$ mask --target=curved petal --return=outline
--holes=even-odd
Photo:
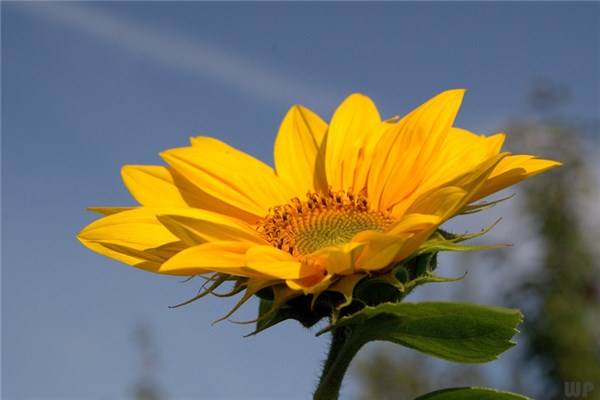
[[[142,165],[125,165],[121,172],[124,183],[134,198],[141,204],[148,207],[193,207],[210,210],[241,219],[251,223],[256,222],[256,217],[242,210],[236,208],[200,190],[184,177],[171,168],[162,166]]]
[[[418,190],[423,192],[434,187],[438,187],[469,171],[473,170],[485,161],[498,154],[499,154],[506,135],[500,133],[491,136],[477,135],[469,131],[458,128],[451,128],[444,144],[432,161],[428,167],[428,170]]]
[[[188,207],[188,203],[184,199],[179,188],[175,185],[173,177],[171,173],[166,167],[149,165],[124,165],[121,170],[121,175],[124,183],[131,194],[141,205],[149,207]]]
[[[404,245],[395,256],[393,262],[398,262],[406,259],[413,255],[430,236],[433,233],[434,229],[418,233],[408,237]]]
[[[213,272],[217,272],[246,277],[260,277],[261,275],[254,272],[245,267],[246,263],[246,253],[254,244],[247,242],[232,242],[225,241],[221,242],[216,242],[200,244],[182,251],[171,258],[161,266],[158,272],[166,274],[177,275],[192,275]]]
[[[136,207],[89,207],[85,210],[92,212],[98,213],[103,215],[106,216],[114,214],[121,212],[135,209]]]
[[[453,123],[463,98],[464,90],[451,90],[442,93],[433,98],[404,117],[391,129],[385,132],[376,146],[369,174],[368,187],[369,201],[372,207],[382,210],[388,209],[414,191],[424,178],[428,165],[434,158],[436,153],[443,144]]]
[[[301,290],[305,294],[313,294],[313,304],[321,292],[327,289],[332,282],[334,276],[341,275],[352,275],[354,272],[354,264],[360,250],[364,247],[364,243],[347,243],[340,245],[327,247],[319,250],[304,257],[303,263],[315,268],[312,274],[300,279],[286,280],[288,287],[294,290]]]
[[[364,249],[356,261],[356,269],[365,271],[382,269],[390,265],[405,244],[406,240],[413,234],[393,234],[375,231],[365,231],[356,235],[352,240],[365,244]]]
[[[256,230],[243,221],[235,219],[231,217],[209,211],[197,209],[181,209],[177,210],[167,209],[160,209],[156,211],[158,220],[168,229],[181,240],[188,245],[192,246],[206,242],[223,241],[238,241],[249,242],[262,245],[267,243],[260,236]]]
[[[392,215],[397,218],[401,218],[405,214],[416,213],[436,215],[442,218],[442,222],[456,214],[465,205],[470,202],[475,194],[480,189],[494,169],[509,153],[502,153],[488,159],[481,163],[474,169],[463,174],[440,186],[423,193],[417,192],[418,196],[412,196],[394,206],[392,210]]]
[[[293,191],[286,187],[282,180],[276,176],[272,168],[250,156],[215,139],[206,137],[193,138],[193,146],[173,149],[165,151],[161,155],[169,165],[186,178],[200,190],[213,197],[259,218],[264,216],[271,207],[287,203],[294,195]]]
[[[391,229],[390,233],[403,235],[406,239],[402,246],[394,256],[393,261],[397,262],[409,257],[420,247],[423,242],[429,238],[432,234],[444,220],[445,211],[443,207],[435,207],[434,210],[440,215],[420,214],[415,213],[405,215],[400,222]],[[464,196],[461,196],[460,199],[461,201]]]
[[[291,280],[291,279],[286,280],[286,283],[289,288],[296,291],[302,291],[305,295],[312,294],[313,296],[312,304],[314,305],[319,294],[328,288],[332,281],[334,275],[328,274],[319,274],[317,275],[309,276],[305,278]]]
[[[354,187],[354,180],[357,163],[367,136],[379,132],[381,124],[381,120],[377,108],[370,98],[361,94],[352,94],[338,107],[333,116],[326,136],[325,157],[325,169],[328,183],[334,190],[363,189]]]
[[[403,245],[394,256],[393,261],[396,262],[403,260],[409,257],[418,250],[421,245],[432,235],[439,225],[452,216],[461,209],[465,202],[469,197],[469,192],[463,188],[454,186],[447,186],[428,192],[417,200],[411,207],[408,214],[404,215],[399,223],[391,229],[393,233],[410,233]]]
[[[490,136],[478,135],[463,129],[452,127],[442,147],[427,167],[422,181],[414,191],[394,206],[393,214],[397,217],[421,196],[433,190],[437,190],[442,187],[457,185],[455,181],[463,176],[477,176],[486,163],[498,155],[505,138],[505,134],[497,134]]]
[[[367,187],[368,177],[372,162],[373,162],[373,157],[377,144],[386,131],[394,127],[394,122],[385,121],[380,124],[378,129],[369,134],[365,137],[364,142],[359,152],[359,156],[355,168],[355,173],[353,187],[354,192],[357,193]]]
[[[179,239],[163,226],[159,222],[151,210],[143,208],[139,208],[109,215],[91,223],[80,232],[77,237],[86,247],[98,253],[133,266],[156,272],[161,263],[177,251],[183,248]]]
[[[319,116],[303,106],[295,105],[287,113],[280,126],[274,146],[274,158],[277,174],[293,188],[296,196],[303,198],[307,192],[324,192],[328,188],[323,164],[319,162],[319,152],[328,126]]]
[[[507,157],[500,162],[470,201],[475,201],[519,182],[530,177],[559,166],[563,164],[559,162],[551,160],[538,159],[528,155],[515,155]]]
[[[412,213],[434,215],[445,220],[455,212],[460,209],[461,205],[466,197],[468,196],[468,192],[463,188],[455,186],[447,186],[445,187],[437,188],[426,193],[419,197],[410,207],[406,213]]]
[[[365,243],[351,242],[339,245],[322,248],[308,256],[307,257],[314,263],[320,266],[330,274],[346,275],[354,273],[354,264],[358,254],[364,246]]]
[[[267,276],[279,279],[300,279],[319,272],[315,266],[303,263],[296,259],[290,254],[271,246],[256,246],[249,249],[246,254],[246,265],[252,270]]]
[[[394,262],[402,260],[413,254],[419,247],[435,230],[442,220],[438,215],[417,214],[408,214],[388,232],[380,232],[368,231],[356,235],[352,240],[366,242],[365,250],[358,259],[357,264],[358,268],[362,270],[375,270],[387,267]]]
[[[87,248],[97,253],[128,265],[150,272],[158,273],[161,265],[174,255],[186,248],[182,242],[174,242],[153,248],[149,248],[141,250],[121,245],[90,241],[79,238],[77,239]]]
[[[440,216],[436,215],[414,213],[403,216],[401,220],[392,227],[388,232],[393,234],[406,233],[417,233],[435,227],[440,224],[442,220]]]

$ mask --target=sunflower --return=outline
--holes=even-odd
[[[363,94],[352,94],[341,103],[328,124],[316,114],[303,106],[293,106],[283,119],[274,144],[274,168],[214,138],[193,136],[190,146],[166,150],[160,154],[168,166],[127,165],[122,168],[122,179],[140,207],[98,207],[90,209],[105,215],[82,230],[77,238],[89,249],[127,264],[159,274],[192,276],[199,275],[235,279],[250,295],[268,287],[283,287],[292,296],[311,294],[318,296],[323,291],[356,281],[357,277],[383,274],[393,265],[416,254],[446,220],[472,207],[472,203],[527,178],[559,165],[556,161],[539,159],[529,155],[512,155],[501,150],[506,135],[483,136],[452,126],[464,95],[464,90],[450,90],[437,95],[402,118],[382,120],[373,101]]]

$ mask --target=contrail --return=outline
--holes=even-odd
[[[303,101],[312,106],[330,107],[338,102],[341,96],[329,88],[302,82],[278,70],[232,53],[198,38],[192,40],[112,15],[87,5],[58,3],[48,4],[31,2],[17,4],[20,9],[43,18],[72,28],[130,52],[142,55],[163,65],[188,72],[202,78],[218,82],[241,93],[265,102],[290,104]]]

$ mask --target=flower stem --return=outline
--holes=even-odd
[[[352,335],[353,331],[349,326],[333,329],[332,338],[329,351],[318,386],[314,394],[313,400],[337,400],[339,396],[340,387],[345,374],[350,363],[358,351],[365,342],[355,335]]]

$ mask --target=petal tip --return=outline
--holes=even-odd
[[[359,92],[353,92],[348,96],[344,99],[343,103],[350,102],[348,101],[359,102],[365,102],[372,103],[374,104],[373,100],[368,96],[366,94]]]
[[[458,95],[464,95],[467,91],[469,89],[465,88],[453,88],[455,89],[450,89],[446,91],[449,93],[450,93]]]
[[[453,89],[450,89],[446,91],[445,91],[441,94],[446,96],[454,98],[459,101],[461,101],[464,97],[468,89],[464,88],[457,88]]]

